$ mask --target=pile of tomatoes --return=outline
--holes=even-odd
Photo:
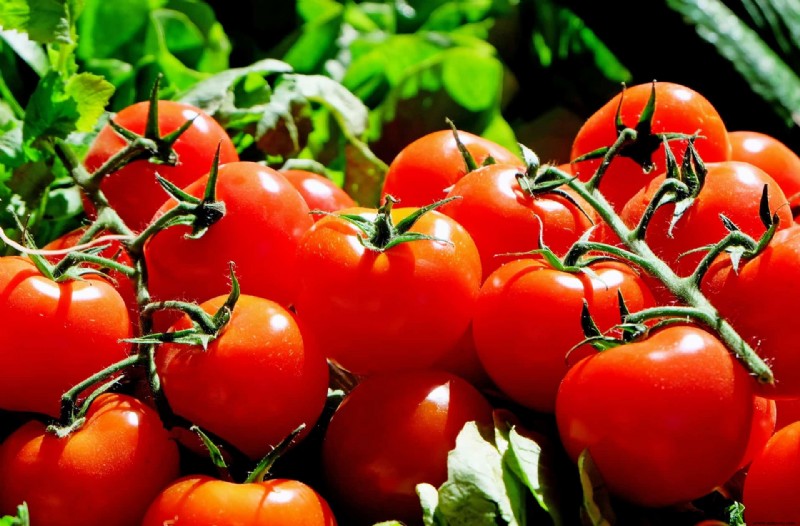
[[[181,103],[158,101],[159,136],[147,135],[148,102],[126,108],[97,137],[82,163],[86,211],[92,223],[39,249],[0,258],[0,363],[0,406],[9,421],[0,450],[0,514],[12,514],[25,502],[34,525],[308,525],[365,524],[391,520],[422,523],[417,484],[441,485],[447,478],[447,455],[467,421],[491,425],[495,407],[516,407],[555,418],[560,442],[573,461],[588,451],[613,498],[643,508],[677,507],[702,498],[744,474],[744,493],[728,489],[731,498],[743,501],[748,524],[800,520],[792,495],[800,470],[800,422],[794,423],[800,395],[799,325],[786,318],[794,291],[800,290],[800,233],[791,208],[800,193],[800,158],[776,139],[753,132],[730,132],[708,100],[688,87],[662,82],[629,87],[594,114],[575,137],[571,165],[541,166],[484,138],[452,130],[437,131],[408,145],[390,164],[379,208],[359,207],[343,190],[319,174],[240,160],[227,132],[201,110]],[[310,468],[295,479],[245,475],[288,438]],[[771,369],[775,381],[760,382],[714,330],[721,316]],[[108,169],[136,137],[154,139],[173,158],[154,163],[138,154]],[[636,243],[645,244],[676,278],[666,285],[648,271],[653,261],[634,258]],[[653,312],[634,337],[597,349],[624,334],[626,316]],[[557,170],[562,182],[542,190],[531,183],[542,170]],[[696,297],[709,298],[713,311],[683,316]],[[222,455],[213,464],[203,443],[192,430],[198,428]],[[715,252],[712,246],[733,233],[739,241]],[[618,143],[624,127],[636,132],[635,140]],[[609,217],[638,233],[627,238]],[[600,196],[600,208],[574,185]]]

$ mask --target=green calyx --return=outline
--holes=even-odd
[[[398,202],[394,197],[387,195],[384,203],[377,211],[375,218],[371,220],[356,214],[333,214],[357,227],[364,234],[359,236],[359,240],[364,247],[374,252],[383,252],[399,244],[413,241],[428,240],[449,243],[448,241],[425,234],[410,231],[416,222],[425,214],[457,198],[453,197],[447,198],[417,209],[395,225],[391,215],[393,204]]]

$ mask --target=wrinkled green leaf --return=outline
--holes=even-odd
[[[441,514],[438,510],[439,498],[437,489],[431,485],[426,483],[417,484],[416,491],[420,499],[422,510],[422,518],[424,526],[447,526],[447,524],[441,516]]]
[[[104,112],[105,108],[114,92],[114,86],[102,77],[88,73],[81,73],[70,78],[65,86],[66,94],[76,102],[79,117],[75,124],[76,130],[82,132],[90,131]]]
[[[722,56],[727,59],[749,84],[753,90],[766,100],[787,123],[800,123],[800,78],[763,40],[760,36],[719,0],[667,0],[667,5],[682,15],[690,23],[694,25],[699,36],[713,45]]]
[[[28,35],[14,30],[5,30],[0,32],[0,38],[13,49],[16,54],[34,71],[40,76],[44,75],[47,71],[49,67],[49,60],[42,46],[30,39]]]

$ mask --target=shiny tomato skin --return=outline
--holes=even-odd
[[[179,475],[178,448],[168,435],[155,411],[138,400],[122,394],[103,394],[92,403],[84,426],[62,439],[45,430],[45,425],[37,421],[31,421],[9,436],[0,448],[0,514],[14,514],[17,504],[27,501],[32,523],[43,526],[108,526],[138,526],[149,504],[162,489]]]
[[[156,173],[180,187],[186,186],[209,171],[218,145],[220,149],[220,164],[239,161],[237,152],[230,138],[222,127],[212,118],[200,109],[184,103],[163,100],[158,103],[159,128],[162,135],[166,135],[180,128],[187,120],[194,119],[192,125],[174,142],[173,149],[178,157],[178,163],[174,166],[152,163],[146,160],[137,160],[104,178],[100,187],[110,204],[131,229],[141,231],[148,224],[156,210],[167,200],[168,196],[155,178]],[[107,124],[100,132],[89,148],[84,163],[89,172],[95,171],[126,145],[126,141]],[[125,108],[114,116],[115,122],[124,128],[139,134],[144,134],[150,102],[139,102]],[[90,204],[86,210],[92,216],[93,210]]]
[[[296,253],[299,239],[314,222],[302,197],[279,172],[254,162],[235,162],[219,168],[216,199],[225,203],[225,216],[211,226],[200,239],[190,239],[184,236],[192,230],[186,226],[174,226],[158,233],[146,243],[144,253],[148,268],[150,292],[156,300],[178,299],[201,302],[230,291],[229,262],[233,261],[242,292],[274,300],[284,305],[292,303],[300,275],[296,266]],[[190,194],[201,198],[207,180],[206,175],[184,189]],[[170,200],[158,212],[159,216],[174,207],[176,202]]]
[[[781,429],[795,422],[800,421],[800,398],[788,398],[784,399],[779,399],[775,400],[776,404],[776,409],[777,415],[775,427],[776,431]]]
[[[258,483],[238,484],[215,479],[202,475],[190,475],[177,480],[158,495],[149,508],[141,526],[163,526],[168,524],[178,526],[336,526],[336,521],[326,501],[313,489],[299,481],[284,479],[273,479]]]
[[[752,131],[735,131],[729,133],[732,149],[731,160],[747,162],[760,168],[770,175],[781,188],[786,196],[790,199],[795,198],[800,192],[800,157],[785,144],[772,136],[763,133]]]
[[[297,271],[302,278],[295,305],[299,319],[312,337],[321,343],[325,355],[357,374],[369,374],[374,372],[427,367],[435,363],[451,349],[468,328],[481,279],[480,259],[474,243],[464,228],[436,210],[422,216],[410,231],[434,236],[440,240],[418,240],[401,243],[382,252],[365,248],[360,241],[361,231],[340,217],[328,216],[317,222],[300,241]],[[391,212],[395,225],[417,209],[397,207]],[[341,212],[374,219],[375,210],[354,207]]]
[[[54,416],[59,414],[61,395],[70,388],[102,369],[127,357],[131,346],[121,340],[132,337],[132,327],[127,308],[121,296],[108,281],[101,277],[88,276],[81,280],[71,280],[58,283],[44,276],[29,259],[16,256],[0,257],[0,369],[8,372],[0,384],[0,408],[17,411],[32,411]]]
[[[800,509],[797,505],[797,482],[800,477],[800,422],[796,422],[776,432],[770,439],[761,453],[754,459],[749,468],[744,483],[744,491],[742,501],[745,507],[744,516],[747,523],[755,526],[769,524],[794,524],[800,522]]]
[[[792,224],[792,217],[785,196],[772,178],[762,170],[748,163],[730,161],[719,163],[707,163],[708,173],[703,187],[691,206],[677,222],[670,235],[669,226],[675,208],[672,204],[661,206],[654,214],[644,239],[657,255],[666,262],[681,276],[690,275],[705,253],[697,252],[679,257],[688,251],[718,242],[729,233],[719,215],[723,214],[746,234],[756,239],[760,238],[766,230],[760,219],[759,208],[764,185],[769,185],[769,203],[771,212],[777,214],[780,220],[779,228],[786,228]],[[620,217],[631,228],[637,224],[665,178],[663,174],[655,178],[626,204],[620,213]]]
[[[469,232],[480,252],[484,278],[502,264],[519,257],[509,254],[530,251],[539,248],[539,237],[543,236],[544,243],[558,255],[563,256],[580,236],[593,225],[593,214],[588,204],[584,208],[588,213],[582,212],[578,205],[557,194],[530,195],[521,188],[516,176],[520,171],[518,167],[506,164],[496,164],[480,168],[466,175],[455,184],[446,197],[458,197],[441,207],[440,211],[456,220]],[[568,189],[562,189],[577,201],[581,200]]]
[[[384,180],[381,200],[387,195],[394,196],[402,207],[423,207],[444,198],[452,186],[469,171],[455,140],[452,130],[440,130],[426,135],[412,142],[402,149],[390,164]],[[480,166],[491,156],[497,163],[510,164],[524,168],[521,158],[499,144],[468,132],[458,131],[459,139],[474,158],[477,165]]]
[[[355,201],[340,187],[327,177],[305,170],[294,169],[292,170],[284,170],[280,172],[302,196],[310,209],[331,212],[356,206]],[[324,214],[312,214],[315,221],[319,220]]]
[[[740,463],[740,468],[743,468],[750,464],[755,457],[762,451],[770,438],[774,433],[776,429],[777,411],[777,405],[775,400],[770,399],[760,396],[754,396],[754,402],[753,419],[747,447],[743,460]]]
[[[201,347],[182,344],[164,344],[156,351],[156,364],[167,400],[174,412],[225,440],[253,459],[263,456],[301,424],[306,424],[305,434],[312,428],[322,411],[326,398],[328,382],[328,367],[324,356],[308,342],[291,313],[275,302],[254,296],[242,295],[235,306],[230,320],[219,337],[212,341],[204,351]],[[226,297],[217,297],[200,305],[205,311],[213,315],[224,302]],[[192,327],[188,316],[184,316],[170,329],[174,331]]]
[[[580,325],[584,299],[588,302],[590,312],[598,327],[604,332],[620,322],[618,292],[622,293],[627,306],[634,312],[655,305],[652,295],[638,274],[622,262],[598,262],[589,267],[596,278],[586,273],[571,273],[555,269],[542,259],[523,259],[507,263],[488,276],[478,295],[473,322],[473,332],[478,355],[489,377],[510,398],[521,405],[543,412],[554,412],[558,387],[570,364],[592,351],[588,344],[570,351],[586,338]],[[520,315],[529,321],[520,323]]]
[[[777,232],[770,243],[763,252],[754,258],[739,263],[738,270],[733,269],[729,256],[722,256],[713,263],[702,284],[702,291],[714,305],[720,313],[771,367],[775,380],[775,384],[758,384],[757,389],[760,395],[770,398],[800,398],[800,355],[795,346],[786,343],[796,341],[800,334],[800,328],[786,318],[786,313],[793,312],[796,299],[793,291],[800,290],[800,226],[794,226]]]
[[[700,498],[724,483],[736,472],[745,452],[752,422],[753,402],[753,380],[746,370],[714,336],[696,327],[674,325],[662,329],[644,340],[604,351],[581,360],[568,371],[559,389],[556,410],[559,433],[569,455],[575,460],[584,449],[588,450],[610,492],[633,503],[648,507],[668,506]]]
[[[136,285],[132,279],[121,272],[108,268],[107,273],[109,280],[120,294],[128,308],[131,320],[134,324],[138,323],[138,315],[139,311],[136,296]],[[98,254],[98,255],[118,262],[129,267],[133,267],[133,263],[128,253],[120,242],[116,240],[98,242],[98,245],[109,245]],[[77,245],[87,228],[82,227],[66,233],[44,246],[43,250],[62,250],[71,248]],[[63,258],[63,254],[58,256],[47,256],[48,260],[55,264]],[[104,232],[99,235],[108,235],[110,232]]]
[[[447,453],[455,447],[456,436],[468,421],[491,424],[491,406],[477,390],[461,378],[439,371],[419,370],[396,373],[377,374],[366,378],[349,393],[332,418],[323,442],[322,465],[334,508],[340,507],[351,515],[355,524],[371,524],[384,520],[400,520],[410,524],[420,524],[421,508],[415,490],[417,484],[426,482],[438,487],[447,479]]]
[[[731,155],[727,129],[717,110],[703,95],[683,85],[667,82],[657,82],[655,109],[652,122],[652,133],[700,133],[694,145],[704,162],[728,161]],[[617,139],[616,114],[622,97],[621,115],[622,121],[626,126],[634,128],[650,96],[653,84],[647,83],[630,87],[614,97],[589,117],[577,134],[572,145],[571,159],[575,159],[596,149],[613,145]],[[666,163],[663,144],[651,156],[656,168],[646,174],[638,163],[627,157],[619,156],[613,159],[601,182],[599,189],[610,203],[618,210],[641,188],[645,186],[654,176],[665,171]],[[593,159],[572,164],[572,172],[585,182],[592,177],[603,159]],[[687,145],[685,140],[670,141],[670,147],[680,163]]]

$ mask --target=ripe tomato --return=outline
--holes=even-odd
[[[732,149],[731,160],[747,162],[760,168],[770,175],[781,188],[786,196],[791,199],[800,194],[800,157],[786,145],[777,139],[766,134],[752,131],[737,131],[729,133]]]
[[[672,325],[660,330],[644,340],[612,349],[584,358],[568,371],[559,389],[556,405],[557,424],[564,445],[571,458],[575,459],[587,448],[611,493],[634,503],[650,507],[666,506],[693,500],[703,496],[728,480],[737,470],[746,448],[753,416],[753,381],[745,369],[714,336],[696,327]]]
[[[0,370],[7,371],[0,385],[0,408],[18,411],[33,411],[55,416],[59,414],[60,400],[63,393],[100,370],[128,356],[131,345],[120,341],[132,335],[131,322],[124,301],[111,284],[102,277],[88,276],[81,280],[74,280],[57,283],[42,275],[31,260],[15,256],[0,257],[0,349]]]
[[[768,398],[800,398],[800,354],[793,345],[786,343],[796,341],[800,334],[799,325],[787,321],[786,314],[794,309],[796,291],[800,289],[800,225],[776,233],[772,241],[764,251],[754,258],[740,263],[737,271],[733,268],[727,255],[720,257],[712,266],[702,283],[702,291],[720,312],[770,366],[776,379],[773,385],[758,384],[757,391]]]
[[[324,344],[323,352],[343,367],[357,374],[367,374],[380,371],[427,367],[439,360],[462,336],[469,325],[481,278],[480,259],[474,243],[465,229],[452,219],[435,210],[421,217],[410,231],[433,236],[438,240],[418,240],[401,243],[383,251],[368,249],[360,241],[360,229],[341,218],[330,215],[318,221],[300,241],[296,271],[302,277],[295,305],[301,323],[314,339]],[[396,224],[416,210],[411,207],[391,210],[391,217]],[[375,210],[355,208],[342,211],[371,220],[377,215]]]
[[[521,256],[507,256],[511,253],[530,251],[538,248],[539,236],[543,235],[544,242],[558,255],[563,255],[593,223],[594,212],[587,204],[584,208],[589,217],[575,204],[557,194],[532,195],[522,189],[516,177],[519,173],[518,167],[512,165],[496,164],[477,169],[461,178],[448,193],[446,197],[461,197],[441,207],[440,211],[456,220],[470,233],[480,253],[484,279],[503,263]],[[581,200],[573,194],[575,201]],[[564,192],[572,193],[567,187]]]
[[[136,286],[133,280],[121,272],[109,269],[107,273],[110,281],[120,294],[128,308],[131,320],[134,324],[138,323],[138,306],[136,296]],[[133,263],[128,253],[119,241],[113,240],[100,245],[109,245],[97,255],[114,260],[121,264],[132,267]],[[48,250],[61,250],[75,247],[82,237],[86,229],[82,227],[67,233],[47,244],[43,249]],[[48,260],[56,264],[64,256],[48,256]],[[108,234],[107,231],[100,235]]]
[[[730,160],[730,144],[727,131],[721,117],[711,103],[704,96],[689,88],[675,83],[659,82],[655,84],[656,93],[655,108],[652,120],[652,133],[671,133],[700,134],[695,143],[698,153],[705,162]],[[628,88],[613,98],[591,116],[577,133],[573,143],[571,156],[573,160],[598,148],[613,146],[619,134],[615,128],[617,110],[622,99],[620,113],[622,121],[628,127],[634,128],[645,108],[653,87],[652,82]],[[613,159],[599,186],[600,191],[615,208],[619,209],[656,174],[664,172],[666,167],[664,147],[659,138],[645,144],[651,146],[652,156],[645,155],[645,161],[653,160],[654,169],[646,174],[641,165],[629,157],[619,156]],[[595,159],[572,164],[572,172],[585,182],[592,177],[603,159]],[[685,140],[670,141],[670,146],[678,160],[682,159],[687,145]]]
[[[454,183],[467,173],[468,169],[451,130],[441,130],[426,135],[408,144],[392,161],[386,174],[382,191],[382,201],[386,195],[393,195],[403,207],[423,207],[444,198]],[[492,141],[461,130],[458,134],[460,140],[471,154],[479,167],[491,156],[497,163],[517,165],[522,169],[524,165],[519,156]]]
[[[178,163],[174,166],[152,163],[147,160],[137,160],[104,178],[100,187],[110,204],[131,229],[141,232],[148,223],[157,209],[167,200],[167,195],[155,178],[156,173],[182,188],[209,171],[218,145],[220,149],[220,164],[238,161],[238,154],[225,130],[212,118],[200,109],[184,103],[163,100],[158,102],[158,118],[161,135],[166,135],[178,129],[188,120],[193,119],[193,124],[174,142],[173,149],[178,157]],[[84,161],[86,168],[92,173],[127,145],[126,141],[107,124],[100,132],[91,145]],[[144,134],[150,102],[139,102],[120,111],[114,118],[115,122],[124,128],[139,134]],[[94,213],[91,204],[86,201],[88,215]]]
[[[326,501],[310,487],[296,480],[275,479],[257,483],[239,484],[217,480],[201,474],[182,478],[167,487],[151,504],[140,526],[161,526],[165,525],[186,526],[212,525],[219,526],[336,526],[336,521]]]
[[[103,394],[93,402],[87,413],[84,425],[64,438],[45,431],[45,424],[32,420],[10,435],[0,448],[0,515],[10,513],[23,501],[28,503],[32,524],[44,526],[106,526],[111,524],[121,526],[138,526],[148,506],[163,487],[178,476],[178,449],[164,428],[156,412],[138,400],[125,395]]]
[[[288,306],[293,299],[300,278],[295,259],[300,236],[314,223],[303,197],[277,171],[253,162],[236,162],[218,168],[217,199],[225,203],[226,211],[224,217],[212,225],[200,239],[186,238],[189,226],[174,226],[158,233],[146,243],[144,252],[148,270],[150,291],[155,300],[178,299],[201,302],[216,296],[226,294],[230,291],[229,262],[233,262],[243,293],[264,297]],[[205,175],[184,189],[187,193],[202,198],[207,179]],[[156,214],[161,215],[176,205],[171,199]]]
[[[764,448],[768,440],[774,433],[776,428],[777,410],[776,401],[759,396],[754,396],[754,402],[753,419],[747,448],[743,459],[740,463],[740,468],[746,467]]]
[[[420,523],[421,509],[415,490],[417,484],[426,482],[438,487],[447,479],[447,454],[455,445],[456,436],[468,421],[491,424],[491,406],[476,389],[460,378],[444,372],[419,370],[399,373],[385,373],[368,377],[355,387],[336,411],[327,430],[323,444],[323,471],[332,495],[331,502],[353,517],[349,523],[370,524],[383,520],[399,520],[412,524]]]
[[[675,208],[674,204],[662,205],[654,214],[644,239],[655,253],[671,266],[681,276],[690,275],[704,255],[704,251],[681,256],[687,251],[715,243],[725,237],[728,232],[720,218],[722,213],[749,236],[758,239],[766,230],[759,217],[759,207],[764,185],[769,185],[769,203],[771,212],[778,214],[780,221],[779,229],[793,224],[791,213],[783,193],[771,177],[755,166],[743,162],[730,161],[719,163],[709,163],[705,184],[691,206],[676,223],[670,235],[669,226]],[[631,199],[620,212],[620,216],[629,227],[635,227],[665,178],[663,174],[654,179]]]
[[[276,303],[259,297],[242,295],[233,310],[232,317],[220,336],[210,343],[207,349],[183,344],[164,344],[156,351],[156,364],[167,400],[175,413],[222,438],[252,458],[262,457],[301,424],[305,423],[308,432],[321,414],[326,399],[328,382],[327,360],[304,337],[292,314]],[[218,297],[203,303],[201,308],[213,314],[225,301],[226,297]],[[176,331],[192,327],[187,315],[170,329]]]
[[[795,422],[800,421],[800,398],[789,398],[785,399],[775,399],[777,416],[775,428],[776,431],[781,429]]]
[[[797,505],[797,482],[800,477],[800,422],[796,422],[776,432],[767,443],[763,451],[752,462],[745,479],[743,498],[745,520],[751,525],[770,524],[795,524],[800,522],[800,509]]]
[[[489,276],[481,289],[476,305],[473,323],[474,338],[478,355],[489,377],[510,398],[521,405],[545,412],[554,412],[558,387],[568,368],[567,354],[585,338],[581,325],[581,314],[584,300],[588,301],[590,313],[601,331],[606,331],[620,322],[618,292],[622,293],[628,308],[634,311],[653,306],[655,301],[639,275],[624,263],[604,261],[589,265],[594,277],[584,273],[571,273],[554,269],[543,260],[525,259],[507,263]],[[572,364],[592,349],[586,344],[570,355]],[[528,321],[520,324],[520,316]]]
[[[312,172],[303,170],[286,170],[280,172],[302,196],[310,209],[331,212],[355,206],[355,201],[341,188],[328,178]],[[323,215],[313,215],[316,222]]]

